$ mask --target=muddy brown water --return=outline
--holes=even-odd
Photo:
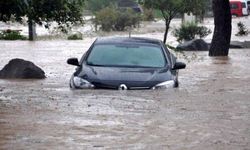
[[[67,58],[72,57],[80,58],[95,39],[89,38],[82,41],[39,41],[35,42],[19,41],[0,41],[0,69],[12,58],[21,58],[32,61],[45,70],[47,76],[46,80],[0,80],[0,149],[117,149],[190,149],[194,150],[209,149],[246,150],[250,148],[250,50],[230,50],[230,56],[226,58],[211,58],[207,56],[207,52],[185,52],[187,59],[180,55],[182,61],[187,62],[187,69],[180,71],[180,88],[164,90],[130,91],[102,90],[86,90],[70,91],[68,81],[75,68],[66,64]]]

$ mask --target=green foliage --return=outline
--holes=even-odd
[[[181,42],[181,41],[185,40],[187,41],[195,39],[196,37],[203,38],[204,38],[211,33],[211,30],[203,26],[198,26],[196,23],[192,22],[186,22],[188,23],[183,23],[180,28],[178,28],[174,29],[173,34],[177,39],[177,41]]]
[[[28,39],[24,36],[20,34],[20,31],[12,30],[4,30],[6,31],[1,31],[0,34],[0,40],[26,40]]]
[[[186,2],[183,2],[187,5],[184,8],[184,12],[191,12],[198,17],[204,17],[206,10],[207,12],[206,8],[209,6],[210,0],[183,0]]]
[[[114,4],[118,1],[116,0],[88,0],[84,3],[86,4],[86,8],[92,12],[93,13],[95,13],[101,10]]]
[[[141,19],[139,14],[135,14],[133,10],[131,9],[127,9],[125,10],[117,10],[117,18],[114,26],[116,31],[122,31],[126,30],[126,27],[135,27],[139,24]]]
[[[150,8],[144,8],[143,11],[143,20],[146,21],[153,21],[155,18],[154,13],[154,9]]]
[[[208,35],[212,33],[212,31],[206,27],[204,26],[200,26],[199,28],[198,26],[197,34],[199,37],[200,38],[204,38],[208,36]]]
[[[101,25],[101,29],[104,31],[111,31],[114,27],[115,22],[116,24],[117,17],[118,17],[116,12],[117,12],[114,8],[110,8],[108,7],[106,8],[105,8],[97,12],[95,18],[94,23],[97,25],[95,26],[100,25]]]
[[[127,9],[123,10],[117,9],[113,7],[107,7],[97,12],[95,18],[94,22],[96,26],[100,25],[101,26],[101,30],[106,31],[108,32],[112,30],[115,31],[122,31],[126,30],[127,27],[134,27],[138,24],[139,24],[141,19],[139,14],[135,14],[132,9]]]
[[[174,17],[177,13],[181,13],[182,12],[184,7],[183,4],[184,4],[183,0],[145,0],[144,2],[144,6],[149,8],[153,8],[161,11],[162,15],[165,19],[170,19]]]
[[[155,18],[163,18],[161,11],[157,9],[154,9],[154,14]]]
[[[76,34],[69,35],[67,39],[70,40],[82,40],[83,38],[82,34],[80,33],[74,33]]]
[[[143,1],[144,6],[148,7],[149,8],[154,8],[163,12],[166,16],[167,17],[169,17],[176,14],[177,13],[186,13],[193,12],[193,14],[198,15],[199,15],[204,12],[206,7],[209,2],[206,0],[143,0],[144,2]]]
[[[245,26],[242,22],[238,22],[237,24],[238,30],[238,34],[237,32],[236,36],[244,36],[248,35],[248,31]]]
[[[40,25],[45,25],[46,28],[49,28],[51,22],[54,21],[58,23],[59,27],[63,28],[65,27],[69,27],[74,24],[83,23],[82,14],[84,4],[84,0],[1,0],[0,3],[0,20],[6,22],[10,20],[10,19],[14,17],[16,21],[21,22],[22,22],[25,17],[29,18],[28,19],[28,22],[32,21]]]
[[[195,12],[195,14],[197,14],[201,12],[203,12],[199,10],[204,7],[204,6],[203,2],[206,0],[144,0],[144,6],[149,8],[153,8],[160,11],[162,15],[165,20],[166,24],[166,28],[164,36],[164,43],[166,43],[167,37],[168,32],[171,21],[178,13],[183,14],[181,13],[190,12]],[[202,6],[201,4],[202,2]]]
[[[12,17],[14,17],[16,21],[20,22],[22,21],[22,17],[25,16],[25,12],[24,8],[25,6],[23,1],[19,0],[1,0],[0,3],[0,21],[4,21],[5,22],[9,21]]]
[[[197,59],[197,57],[196,53],[194,53],[190,56],[186,55],[184,51],[176,48],[170,45],[166,44],[166,47],[174,53],[176,57],[177,55],[178,59],[180,57],[184,59],[189,63]]]

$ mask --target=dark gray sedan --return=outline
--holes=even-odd
[[[86,89],[93,88],[130,90],[137,89],[154,89],[174,87],[178,87],[178,70],[186,67],[185,63],[177,62],[176,57],[171,53],[161,41],[153,39],[143,38],[114,37],[113,37],[111,38],[100,38],[95,41],[87,52],[82,57],[80,61],[75,58],[68,59],[67,63],[78,67],[70,80],[70,87],[74,89]]]

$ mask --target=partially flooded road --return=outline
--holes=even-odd
[[[176,89],[144,91],[87,90],[70,91],[68,81],[75,68],[66,64],[67,57],[81,57],[95,39],[89,38],[82,41],[39,41],[35,42],[19,41],[12,42],[8,41],[0,41],[0,69],[12,58],[21,58],[32,61],[45,70],[47,78],[43,80],[0,80],[0,149],[120,149],[190,149],[194,150],[207,149],[248,150],[250,145],[250,50],[231,50],[229,58],[209,58],[206,52],[190,52],[184,53],[190,60],[185,70],[180,71],[180,88]],[[188,62],[180,55],[183,61]]]

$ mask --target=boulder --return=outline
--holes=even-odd
[[[200,39],[195,39],[190,41],[189,41],[178,45],[177,48],[178,50],[191,51],[208,51],[209,47],[208,45],[204,40]]]
[[[250,47],[250,41],[245,41],[244,43],[244,47],[249,49]]]
[[[44,71],[33,63],[32,62],[21,59],[12,59],[0,72],[0,78],[5,79],[38,79],[42,79],[46,78],[45,73]]]
[[[244,45],[244,43],[243,42],[235,41],[231,41],[230,46],[230,48],[241,49],[245,48]]]

